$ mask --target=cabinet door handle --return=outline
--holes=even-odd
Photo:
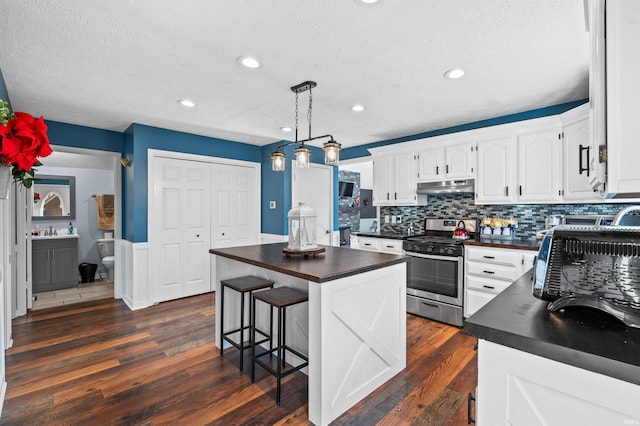
[[[492,290],[496,288],[494,286],[484,285],[483,286],[483,287],[488,289],[492,289]]]
[[[581,143],[579,146],[579,174],[582,174],[584,170],[588,173],[585,174],[589,177],[589,159],[590,147],[588,146],[584,147]],[[585,151],[586,149],[586,167],[583,167],[582,162],[582,156],[583,158],[582,152]]]
[[[386,195],[387,200],[389,200],[389,193],[387,193],[387,197]]]
[[[522,193],[522,185],[520,185],[519,188],[519,194],[521,197]]]
[[[472,402],[477,400],[472,396],[471,392],[469,392],[468,395],[468,413],[467,411],[468,416],[467,420],[467,424],[475,424],[475,420],[474,420],[471,415],[472,411],[471,405],[472,407]]]
[[[397,192],[395,192],[394,195],[394,199],[397,200]]]
[[[446,168],[446,173],[449,173],[449,167],[447,163]]]
[[[490,256],[484,255],[483,258],[490,259],[495,259],[495,256]]]
[[[496,272],[492,271],[483,270],[484,273],[491,274],[496,274],[494,273]]]
[[[436,175],[440,174],[439,173],[439,166],[436,166]]]
[[[508,186],[505,186],[505,196],[508,196],[509,194]]]

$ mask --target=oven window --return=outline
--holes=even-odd
[[[411,257],[408,266],[408,287],[419,290],[422,290],[442,295],[458,298],[458,262],[456,257],[451,260],[445,260],[427,259],[415,257]]]

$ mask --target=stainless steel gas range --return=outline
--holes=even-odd
[[[463,241],[452,237],[454,231],[462,221],[471,238],[475,237],[476,220],[470,219],[425,219],[425,236],[409,238],[403,242],[403,248],[405,255],[410,257],[407,274],[407,312],[457,326],[463,326],[463,308],[464,250]]]

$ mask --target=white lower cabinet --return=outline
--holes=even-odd
[[[481,426],[506,425],[580,425],[584,426],[619,425],[640,425],[640,386],[627,382],[481,339],[479,343],[478,364],[478,386],[476,396],[476,425]]]
[[[509,249],[491,247],[466,245],[465,247],[464,314],[465,318],[469,317],[510,285],[519,277],[533,266],[533,258],[538,252],[531,250]]]

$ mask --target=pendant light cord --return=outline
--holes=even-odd
[[[309,105],[307,117],[308,121],[309,129],[309,134],[308,138],[311,139],[312,115],[312,90],[310,87],[309,92]]]

